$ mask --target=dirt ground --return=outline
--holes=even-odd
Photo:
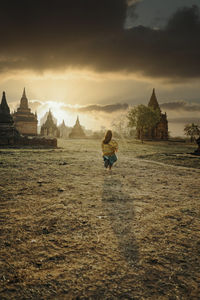
[[[100,141],[90,140],[59,140],[59,149],[40,150],[20,149],[0,149],[0,299],[148,299],[200,299],[200,158],[183,154],[194,150],[194,146],[164,144],[160,145],[148,144],[143,145],[129,141],[119,141],[118,161],[110,174],[104,169],[101,156]]]

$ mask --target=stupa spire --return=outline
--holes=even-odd
[[[155,92],[155,88],[153,88],[152,94],[150,100],[148,104],[148,106],[153,108],[154,109],[159,109],[160,111],[160,109],[157,99]]]
[[[47,119],[52,120],[53,120],[52,114],[50,108],[47,116]]]
[[[6,124],[10,124],[8,126],[12,125],[13,123],[13,119],[10,113],[10,109],[7,103],[6,96],[5,92],[3,92],[2,98],[0,106],[0,126],[2,123]],[[0,130],[1,132],[1,127]]]
[[[77,116],[76,124],[79,125],[80,125],[79,116]]]
[[[27,110],[28,108],[28,100],[26,96],[25,87],[24,88],[22,96],[20,103],[20,108],[23,109]]]
[[[22,98],[26,98],[25,86],[24,88]]]
[[[10,110],[6,100],[6,95],[4,90],[3,92],[2,98],[1,102],[0,109],[3,113],[10,114]]]

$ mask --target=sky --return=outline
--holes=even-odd
[[[163,112],[167,112],[169,123],[169,129],[172,136],[183,135],[183,128],[186,123],[200,123],[200,0],[64,0],[28,0],[8,1],[1,2],[0,19],[0,34],[1,38],[0,55],[0,91],[6,91],[8,104],[13,111],[18,105],[25,86],[26,92],[32,112],[37,111],[39,120],[43,117],[46,111],[50,108],[60,124],[64,118],[66,125],[73,126],[78,115],[82,125],[89,129],[97,130],[103,127],[108,128],[119,116],[124,115],[130,107],[140,104],[147,104],[155,87],[157,98]]]

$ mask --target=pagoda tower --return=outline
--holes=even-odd
[[[155,88],[153,88],[153,90],[150,100],[148,104],[148,107],[152,107],[154,110],[158,109],[161,113],[160,107],[158,103],[157,98],[155,92]]]
[[[40,134],[44,136],[55,137],[60,137],[60,132],[58,128],[55,123],[54,123],[52,114],[50,110],[49,110],[46,121],[45,122],[41,127],[41,132]]]
[[[10,113],[10,110],[6,100],[6,95],[4,91],[2,97],[2,98],[0,106],[0,145],[11,145],[15,144],[16,138],[17,140],[20,136],[19,132],[15,128],[13,119]]]
[[[21,134],[26,135],[34,136],[37,135],[37,124],[38,122],[37,117],[37,113],[33,114],[28,106],[28,100],[26,96],[25,87],[20,101],[20,105],[17,109],[17,112],[14,112],[13,115],[14,122],[17,129]]]
[[[79,118],[77,115],[77,119],[75,124],[73,128],[72,129],[71,133],[69,134],[69,138],[86,138],[86,136],[83,130],[81,125],[80,124]]]
[[[68,138],[70,131],[71,133],[71,128],[65,125],[64,119],[61,125],[59,125],[60,135],[61,138]]]
[[[162,113],[155,93],[155,89],[153,87],[153,91],[149,101],[148,106],[149,107],[153,108],[154,110],[158,110],[160,114],[160,120],[157,125],[153,128],[149,128],[148,132],[146,133],[146,137],[147,139],[162,140],[168,140],[168,122],[166,113],[164,114]]]

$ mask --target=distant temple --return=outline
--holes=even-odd
[[[73,128],[72,129],[71,133],[69,134],[69,138],[86,138],[86,136],[80,124],[79,120],[78,116],[75,124]]]
[[[149,139],[160,140],[168,140],[168,122],[166,113],[164,114],[162,113],[155,94],[155,89],[153,89],[153,90],[148,106],[149,107],[153,108],[154,110],[158,110],[160,114],[160,120],[157,125],[153,128],[149,128],[149,129],[145,134],[145,138]],[[138,133],[137,132],[139,138],[139,131]]]
[[[52,114],[50,110],[49,109],[49,114],[48,112],[47,118],[45,122],[41,127],[41,135],[45,136],[54,137],[60,137],[60,132],[58,128],[55,123],[54,123]]]
[[[60,133],[60,137],[64,139],[64,138],[68,138],[69,136],[70,131],[71,133],[71,128],[65,125],[64,119],[62,123],[59,127],[58,126]]]
[[[28,100],[26,96],[25,89],[25,87],[23,93],[20,103],[20,105],[16,112],[13,113],[13,118],[16,128],[20,133],[24,135],[28,135],[32,136],[37,135],[37,125],[38,121],[37,120],[37,116],[35,112],[35,114],[31,113],[31,109],[28,106]]]
[[[0,145],[11,145],[15,144],[16,138],[17,140],[20,136],[19,132],[15,128],[13,119],[10,113],[10,110],[6,100],[6,96],[4,91],[3,93],[2,100],[0,106]]]

